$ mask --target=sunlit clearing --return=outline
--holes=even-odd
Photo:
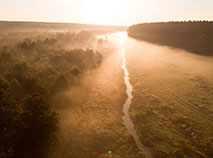
[[[119,37],[120,44],[124,44],[124,40],[125,41],[127,37],[127,33],[125,32],[120,32],[122,33],[118,33]]]
[[[118,32],[120,33],[115,33],[111,35],[115,38],[115,40],[120,46],[122,46],[127,38],[127,33],[125,32]]]
[[[88,19],[91,23],[98,24],[113,25],[120,17],[121,19],[122,13],[122,0],[85,0],[85,13]]]

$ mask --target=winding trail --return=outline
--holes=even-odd
[[[133,98],[132,94],[133,88],[129,80],[129,73],[126,66],[125,51],[123,47],[122,49],[122,64],[121,68],[123,69],[124,73],[124,79],[126,87],[126,92],[128,97],[125,102],[123,106],[123,111],[124,115],[123,118],[124,124],[128,131],[133,137],[136,143],[138,148],[146,153],[147,157],[148,158],[153,158],[153,157],[149,149],[150,148],[145,147],[140,140],[138,136],[134,127],[134,125],[129,115],[129,110],[132,98]]]

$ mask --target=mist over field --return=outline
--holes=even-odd
[[[77,0],[55,0],[50,2],[46,0],[24,0],[20,1],[0,1],[0,158],[213,158],[213,41],[212,2],[208,0],[185,1],[153,0],[145,1],[131,0]]]
[[[212,157],[212,122],[213,116],[212,105],[213,101],[212,94],[213,82],[212,65],[213,57],[199,56],[189,52],[182,50],[165,46],[154,45],[150,43],[136,41],[132,39],[128,39],[128,46],[126,43],[126,52],[132,52],[127,54],[127,66],[130,73],[130,81],[134,87],[132,103],[131,104],[130,115],[132,118],[140,138],[145,145],[150,147],[154,157],[182,157],[183,155],[187,157]]]

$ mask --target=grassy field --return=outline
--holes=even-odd
[[[56,157],[71,157],[80,158],[84,157],[91,158],[97,157],[102,158],[145,158],[144,153],[138,149],[131,135],[127,131],[123,124],[122,115],[123,117],[122,108],[126,98],[124,81],[123,80],[123,73],[120,67],[121,65],[121,50],[116,48],[112,47],[107,48],[105,59],[100,68],[88,73],[85,77],[82,87],[77,87],[74,91],[71,89],[66,94],[74,104],[72,105],[67,104],[67,108],[59,109],[59,112],[62,117],[61,122],[62,133],[59,146]],[[112,154],[107,153],[110,150]]]
[[[209,158],[213,156],[213,106],[212,108],[213,102],[213,66],[212,64],[213,58],[194,55],[184,51],[172,48],[155,45],[149,43],[137,41],[129,38],[125,46],[127,62],[127,67],[130,73],[130,81],[133,86],[133,98],[130,113],[138,133],[142,142],[151,149],[154,157],[161,158],[184,158]]]

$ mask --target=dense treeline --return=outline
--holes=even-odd
[[[58,122],[59,118],[54,111],[50,101],[52,97],[71,86],[77,84],[81,76],[87,71],[95,68],[99,66],[102,60],[102,55],[98,52],[88,49],[63,49],[68,45],[77,44],[83,44],[90,41],[95,40],[93,34],[86,32],[76,33],[78,34],[66,33],[49,34],[48,36],[42,34],[38,36],[15,42],[7,41],[9,42],[0,44],[0,157],[4,158],[14,157],[18,157],[22,158],[27,157],[46,157],[50,150],[57,141]]]
[[[181,48],[186,50],[189,51],[203,55],[213,55],[213,44],[212,46],[213,38],[213,22],[205,21],[191,21],[187,22],[179,22],[151,23],[147,23],[134,25],[129,27],[128,32],[129,36],[142,40],[159,44],[172,46],[177,48]]]
[[[60,48],[67,48],[67,44],[68,45],[73,47],[76,46],[79,48],[81,48],[83,46],[93,43],[96,39],[93,33],[85,31],[84,31],[77,33],[67,32],[61,33],[55,32],[57,33],[45,32],[40,32],[34,31],[36,32],[18,32],[6,34],[0,34],[0,46],[5,45],[16,45],[17,43],[17,41],[24,43],[26,41],[30,39],[31,41],[35,43],[35,42],[39,43],[43,42],[42,44],[47,46],[48,45],[55,48],[57,47]],[[58,45],[53,45],[53,44],[57,44]]]
[[[58,34],[54,37],[44,39],[35,41],[29,38],[23,41],[20,41],[14,44],[1,46],[0,49],[0,74],[6,78],[10,82],[12,87],[13,95],[19,95],[13,97],[20,98],[26,95],[36,91],[42,94],[47,95],[51,95],[59,82],[64,84],[63,85],[58,86],[62,88],[71,85],[75,78],[79,75],[88,70],[95,68],[100,64],[102,57],[100,53],[89,49],[85,50],[81,49],[64,49],[68,43],[83,43],[87,41],[85,39],[90,40],[92,35],[86,32],[84,32],[77,35],[69,34]]]

